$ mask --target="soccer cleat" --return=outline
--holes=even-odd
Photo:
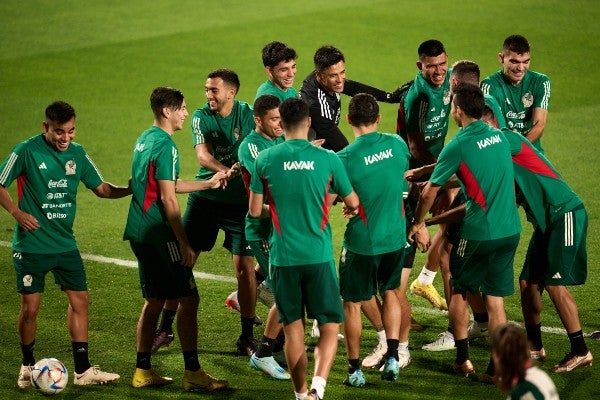
[[[257,288],[257,300],[258,300],[269,309],[275,304],[274,295],[271,289],[267,287],[266,286],[264,281],[258,285]]]
[[[304,398],[303,400],[322,400],[318,395],[316,391],[316,389],[311,389]]]
[[[546,359],[547,355],[545,350],[542,346],[542,348],[538,350],[532,349],[530,347],[530,358],[533,360],[543,361]]]
[[[174,335],[173,333],[169,333],[162,331],[157,331],[153,342],[151,351],[154,353],[159,350],[160,347],[168,347],[174,340]]]
[[[26,389],[30,387],[31,387],[32,383],[31,382],[31,372],[33,368],[33,365],[21,365],[17,383],[18,387],[22,389]]]
[[[483,323],[480,323],[476,321],[473,321],[469,326],[468,331],[468,335],[469,339],[474,339],[488,337],[489,335],[488,327],[488,323],[487,322]]]
[[[381,379],[388,381],[397,381],[399,374],[399,370],[400,368],[398,362],[395,358],[391,357],[386,360],[383,369],[381,373]]]
[[[276,362],[281,366],[283,367],[287,367],[287,362],[284,351],[283,350],[278,352],[273,352],[273,357]]]
[[[362,371],[358,369],[353,372],[353,373],[349,374],[343,383],[348,386],[355,387],[362,387],[366,384],[366,380],[364,375]]]
[[[376,368],[380,366],[383,362],[385,356],[387,352],[387,343],[380,341],[374,348],[371,353],[364,358],[362,362],[362,367],[367,368]]]
[[[428,351],[442,351],[451,350],[455,348],[455,344],[453,334],[447,331],[445,331],[439,335],[439,338],[433,342],[422,346],[422,349]]]
[[[271,377],[278,380],[289,380],[290,376],[288,372],[278,364],[272,356],[268,357],[262,357],[260,358],[253,354],[250,359],[249,363],[251,368],[257,370],[262,371]]]
[[[447,304],[445,299],[441,297],[436,288],[431,284],[426,285],[422,285],[418,282],[418,278],[412,282],[410,286],[410,290],[412,294],[417,295],[424,298],[430,302],[433,307],[442,310],[448,310]]]
[[[208,374],[201,368],[196,371],[184,370],[183,387],[185,391],[205,391],[210,392],[220,390],[227,389],[229,385],[228,381],[217,379]]]
[[[400,369],[403,369],[408,366],[408,365],[411,361],[410,353],[407,347],[403,349],[399,349],[398,352],[399,357],[398,364]]]
[[[600,331],[595,331],[591,333],[590,336],[591,339],[596,339],[596,340],[600,339]]]
[[[252,356],[256,351],[258,347],[256,341],[253,337],[247,338],[249,337],[240,336],[236,343],[237,348],[240,355]]]
[[[240,312],[240,307],[238,299],[238,292],[237,290],[233,292],[226,298],[226,299],[225,303],[227,307],[234,311]],[[254,318],[254,325],[258,326],[262,325],[262,321],[260,317],[256,315]]]
[[[132,380],[132,385],[134,388],[151,387],[153,386],[158,387],[168,385],[173,383],[173,379],[169,377],[163,377],[158,374],[152,369],[146,370],[147,369],[136,368]]]
[[[496,381],[497,378],[494,376],[487,373],[483,373],[483,374],[477,376],[476,381],[482,383],[490,384],[494,385]]]
[[[552,369],[553,372],[560,373],[565,372],[569,372],[575,369],[586,366],[591,366],[593,362],[593,358],[592,353],[588,350],[585,355],[575,355],[571,353],[567,353],[561,362],[555,365]]]
[[[454,364],[454,365],[453,369],[455,373],[458,373],[463,375],[468,378],[470,376],[474,374],[475,372],[473,365],[471,361],[467,359],[461,364]]]
[[[315,338],[319,338],[320,336],[320,331],[319,327],[318,322],[317,320],[313,320],[313,325],[311,331],[311,337]],[[339,332],[337,336],[339,342],[344,340],[344,335],[340,333]]]
[[[104,384],[118,380],[121,376],[115,373],[110,373],[100,370],[98,366],[92,366],[80,374],[74,373],[74,385],[93,385]]]

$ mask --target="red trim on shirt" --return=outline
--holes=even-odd
[[[547,176],[556,179],[560,179],[556,172],[552,170],[548,164],[542,160],[538,154],[530,147],[526,143],[522,143],[520,151],[515,155],[512,156],[513,162],[536,174]]]
[[[464,161],[462,161],[457,173],[457,175],[461,180],[464,184],[467,195],[473,199],[485,212],[486,209],[486,201],[484,193],[471,170],[469,168]]]
[[[26,182],[26,176],[27,175],[23,174],[17,177],[17,199],[18,203],[16,204],[20,204],[21,198],[22,198]]]
[[[268,185],[268,181],[264,178],[261,178],[263,185],[267,202],[269,205],[269,210],[273,225],[280,236],[281,234],[281,227],[279,221],[278,214],[277,216],[277,211],[273,197]]]
[[[325,189],[325,193],[321,207],[323,212],[321,222],[320,229],[323,230],[327,224],[328,222],[329,207],[328,206],[327,196],[329,192],[329,189],[333,180],[333,176],[331,175],[330,175]]]
[[[145,213],[160,196],[160,191],[155,175],[156,168],[151,160],[149,165],[147,181],[145,195],[144,193],[143,212]]]

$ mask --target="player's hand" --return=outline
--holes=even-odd
[[[318,147],[323,147],[321,146],[325,143],[325,139],[315,139],[310,142],[310,143],[315,146]]]
[[[224,189],[227,185],[227,173],[220,171],[214,174],[208,182],[211,189],[216,189],[220,187]]]
[[[234,178],[240,174],[241,172],[240,166],[239,162],[236,162],[236,163],[232,165],[226,173],[227,174],[227,178],[225,179],[229,180]]]
[[[181,260],[181,264],[186,267],[191,268],[193,268],[194,265],[198,256],[198,255],[191,247],[188,243],[179,243],[180,251],[182,259]]]
[[[13,213],[13,216],[19,225],[25,230],[30,231],[36,230],[40,228],[40,225],[38,221],[34,216],[23,211],[19,209]]]
[[[429,233],[424,223],[419,224],[412,224],[409,228],[407,235],[407,238],[411,244],[416,242],[418,248],[423,252],[427,251],[430,245],[430,238]]]
[[[344,204],[342,207],[343,216],[346,218],[351,218],[358,214],[358,208],[350,208],[348,207]]]
[[[423,170],[424,169],[420,167],[418,168],[412,169],[405,171],[404,176],[407,181],[413,181],[418,179],[422,176],[424,175]]]

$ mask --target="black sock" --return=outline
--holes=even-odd
[[[489,320],[488,313],[486,312],[484,313],[475,313],[473,314],[474,318],[474,321],[480,323],[487,323]]]
[[[359,363],[359,359],[358,358],[356,359],[348,359],[348,373],[351,374],[355,372],[356,370],[360,369]]]
[[[262,358],[263,357],[269,357],[273,355],[273,349],[276,339],[272,339],[267,337],[263,335],[262,342],[258,349],[256,353],[256,357]]]
[[[22,356],[22,365],[27,365],[25,366],[34,365],[35,363],[35,359],[33,353],[35,345],[35,339],[33,342],[27,345],[21,344]]]
[[[198,357],[198,352],[199,351],[196,350],[192,351],[184,351],[183,354],[185,369],[186,370],[192,371],[196,371],[200,369],[200,365]]]
[[[273,352],[276,353],[282,352],[284,347],[285,341],[285,336],[283,333],[278,335],[273,346]]]
[[[540,350],[543,346],[541,334],[541,323],[534,325],[530,325],[526,324],[525,327],[528,339],[532,346],[534,350]]]
[[[159,327],[159,331],[168,333],[169,334],[173,333],[173,329],[172,327],[176,314],[176,310],[172,310],[164,309],[162,311],[162,317],[161,322]]]
[[[447,331],[452,334],[453,334],[453,329],[450,325],[447,327]]]
[[[398,354],[399,340],[397,339],[386,339],[387,344],[387,348],[386,359],[393,358],[397,360],[397,362],[399,358]]]
[[[147,370],[151,369],[151,352],[137,352],[136,357],[136,368]]]
[[[469,359],[469,341],[467,337],[466,339],[456,340],[455,338],[455,346],[457,350],[456,359],[455,361],[457,365],[461,365],[462,364],[467,360]]]
[[[486,370],[486,374],[491,375],[489,376],[494,376],[495,374],[495,366],[492,358],[490,356],[490,359]]]
[[[74,359],[75,369],[76,374],[80,374],[84,372],[92,366],[89,361],[88,352],[88,342],[72,342],[72,347]]]
[[[579,356],[587,354],[588,350],[587,346],[584,340],[582,330],[572,333],[568,334],[569,339],[571,346],[571,354],[577,355]]]
[[[265,280],[265,279],[260,269],[258,270],[255,269],[255,274],[256,284],[257,286]]]
[[[255,317],[249,317],[251,318],[241,316],[241,323],[242,329],[241,336],[248,338],[253,338],[254,318]]]

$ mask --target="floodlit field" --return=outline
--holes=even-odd
[[[4,159],[15,144],[40,132],[45,106],[58,98],[70,102],[77,110],[77,142],[83,144],[108,181],[124,185],[130,173],[132,147],[136,137],[153,123],[148,99],[153,87],[167,85],[183,90],[190,111],[205,104],[204,85],[207,72],[224,66],[236,70],[241,78],[240,100],[252,102],[257,88],[266,78],[259,53],[264,43],[280,39],[296,49],[299,55],[295,88],[311,72],[313,52],[321,45],[332,44],[344,51],[348,77],[391,91],[416,75],[417,45],[433,37],[444,42],[451,62],[470,58],[480,65],[483,77],[499,69],[497,55],[506,36],[519,32],[528,38],[532,47],[531,69],[547,74],[552,82],[551,106],[543,141],[547,156],[584,201],[589,213],[588,243],[589,275],[586,286],[573,288],[585,334],[600,329],[599,202],[596,197],[600,171],[596,157],[599,144],[596,119],[600,113],[598,66],[600,59],[600,8],[596,1],[474,1],[458,2],[370,0],[281,2],[219,1],[27,1],[5,0],[0,3],[0,158]],[[163,389],[133,389],[130,384],[135,365],[135,329],[142,301],[136,269],[108,262],[86,261],[92,303],[90,307],[90,358],[104,369],[122,374],[120,382],[104,387],[79,388],[70,383],[60,396],[70,399],[188,399],[204,395],[184,393],[181,388],[183,365],[178,341],[152,358],[154,367],[177,382]],[[455,352],[425,353],[420,346],[435,339],[447,327],[447,315],[433,311],[423,299],[410,296],[415,307],[414,316],[427,329],[411,334],[410,346],[412,361],[396,383],[382,382],[377,371],[365,371],[368,383],[363,389],[345,387],[346,359],[342,344],[326,388],[326,399],[504,399],[498,388],[464,379],[451,373]],[[198,259],[195,270],[227,279],[197,278],[202,298],[200,314],[200,361],[211,374],[230,380],[231,391],[209,396],[221,399],[292,399],[292,383],[274,381],[249,368],[247,358],[235,355],[235,341],[239,333],[239,315],[224,306],[225,297],[236,287],[229,254],[219,247]],[[0,398],[39,398],[40,394],[18,390],[16,381],[21,360],[16,324],[19,305],[10,250],[14,220],[0,209],[0,355],[5,371],[0,378]],[[129,200],[101,200],[81,186],[75,229],[81,253],[134,261],[128,243],[121,241]],[[66,323],[66,300],[49,276],[38,321],[36,357],[57,357],[72,371],[73,363]],[[598,365],[564,375],[551,374],[563,399],[600,398]],[[544,326],[550,328],[543,336],[549,356],[541,368],[548,371],[570,347],[549,298],[545,296]],[[180,150],[182,178],[192,178],[198,168],[191,142],[191,130],[188,124],[174,136]],[[486,342],[474,342],[470,350],[477,371],[484,372],[490,354]],[[381,131],[394,132],[397,106],[381,104]],[[340,209],[331,210],[336,255],[345,225]],[[508,319],[522,321],[518,295],[507,299]],[[361,357],[367,354],[376,343],[375,331],[366,323]],[[531,230],[526,222],[515,264],[519,271]],[[600,342],[588,339],[586,344],[600,360]],[[267,309],[259,304],[256,310],[265,320]],[[350,137],[351,131],[343,118],[340,127]],[[420,254],[415,264],[419,270],[424,259]],[[307,341],[310,351],[316,342],[308,336]],[[350,99],[342,98],[344,113]],[[254,335],[259,339],[263,329],[257,328]],[[441,292],[441,279],[436,277],[436,286]],[[452,123],[449,137],[457,130]],[[9,190],[15,195],[15,183]]]

